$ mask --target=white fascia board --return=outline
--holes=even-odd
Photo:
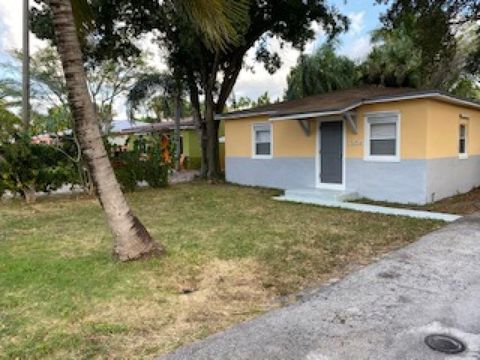
[[[431,93],[427,93],[414,95],[409,95],[390,98],[381,99],[377,99],[367,100],[362,103],[365,104],[371,104],[387,102],[407,100],[431,98],[450,103],[471,107],[475,108],[480,109],[480,104],[470,101],[461,99],[451,96],[436,92]]]
[[[445,101],[461,105],[465,106],[474,107],[472,108],[480,109],[480,104],[466,100],[460,99],[453,97],[448,96],[446,95],[440,94],[437,96],[441,99],[445,100]]]
[[[251,117],[260,116],[268,116],[276,113],[272,111],[267,111],[269,112],[254,112],[242,114],[234,115],[235,114],[230,115],[228,114],[222,115],[220,114],[216,115],[215,119],[218,120],[225,120],[238,119]]]
[[[347,111],[349,111],[361,105],[362,105],[362,103],[358,103],[353,105],[352,105],[343,109],[330,111],[318,112],[305,113],[299,114],[294,114],[276,117],[275,116],[270,118],[270,121],[297,120],[301,120],[304,119],[322,117],[336,115],[340,115]]]

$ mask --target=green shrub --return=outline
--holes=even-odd
[[[52,146],[41,144],[32,144],[29,136],[25,135],[18,135],[13,142],[4,143],[0,145],[0,194],[8,190],[15,194],[19,194],[29,201],[35,201],[35,192],[50,192],[57,189],[65,184],[75,184],[78,180],[76,171],[72,162],[61,152]]]
[[[122,191],[127,192],[132,192],[136,190],[137,186],[137,177],[134,171],[128,166],[126,166],[122,165],[122,166],[115,168],[115,174],[118,181],[122,189]]]
[[[169,166],[163,163],[161,156],[157,150],[152,150],[154,151],[149,151],[148,158],[143,161],[143,171],[144,179],[150,187],[154,188],[158,188],[167,187],[168,183]]]
[[[121,153],[116,157],[112,161],[113,168],[118,181],[121,187],[124,192],[132,192],[136,190],[138,182],[142,180],[143,176],[141,167],[139,163],[139,154],[133,150],[129,152]]]
[[[168,183],[169,166],[164,163],[161,150],[159,137],[151,137],[147,143],[146,155],[138,146],[134,146],[134,150],[118,154],[112,161],[115,173],[123,191],[130,192],[136,189],[138,182],[146,181],[150,187],[157,188],[166,187]],[[110,155],[112,155],[110,150]]]

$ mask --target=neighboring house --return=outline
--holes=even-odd
[[[67,130],[56,132],[58,133],[47,133],[39,134],[32,136],[31,142],[34,144],[57,145],[58,145],[64,137],[71,137],[73,131],[69,129],[65,129]]]
[[[320,95],[227,114],[218,117],[225,121],[226,157],[226,177],[228,181],[239,184],[287,189],[308,188],[335,189],[375,200],[404,203],[424,204],[457,194],[467,192],[480,184],[480,103],[455,97],[440,91],[419,91],[402,88],[365,87]]]
[[[201,165],[201,153],[200,138],[193,119],[191,117],[182,119],[180,129],[181,141],[180,152],[185,159],[187,168],[192,169],[199,169]],[[142,126],[133,127],[127,131],[124,131],[123,134],[136,134],[136,135],[153,133],[166,134],[172,139],[175,127],[175,123],[172,119],[168,119],[160,123],[146,124]],[[225,157],[225,148],[221,137],[220,140],[220,161],[222,169],[224,169]],[[223,123],[219,130],[219,135],[223,137],[224,132]]]
[[[125,120],[113,120],[107,127],[102,130],[109,135],[108,138],[110,143],[117,146],[122,147],[126,147],[127,143],[128,137],[132,134],[131,129],[142,126],[149,125],[145,122]]]

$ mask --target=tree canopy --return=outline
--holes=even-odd
[[[478,76],[480,53],[480,28],[477,23],[480,18],[480,3],[476,0],[436,0],[426,1],[404,0],[375,0],[379,3],[389,4],[389,8],[381,18],[382,24],[381,30],[377,33],[385,45],[380,47],[370,60],[374,61],[383,58],[379,63],[388,58],[391,67],[400,66],[402,73],[399,80],[415,78],[414,83],[421,87],[434,87],[456,92],[457,87],[464,93],[467,82],[474,87],[476,81],[471,81],[473,76]],[[407,59],[409,50],[412,55],[412,59]]]
[[[422,77],[421,49],[416,47],[411,35],[411,30],[403,22],[399,27],[391,30],[380,29],[374,32],[372,39],[374,47],[365,60],[360,64],[359,69],[360,78],[363,83],[395,87],[409,87],[418,88],[423,84]]]
[[[214,121],[215,113],[222,113],[244,63],[246,52],[256,45],[256,60],[263,63],[265,67],[270,73],[274,73],[281,65],[281,59],[278,53],[271,50],[268,45],[268,39],[277,38],[282,44],[289,43],[298,48],[302,48],[315,34],[311,26],[313,21],[320,23],[331,38],[347,28],[347,19],[333,8],[328,6],[324,0],[306,1],[299,0],[251,1],[249,11],[249,22],[240,31],[241,36],[237,42],[225,48],[210,48],[202,41],[196,28],[187,20],[166,6],[158,19],[157,28],[160,32],[160,46],[166,48],[169,65],[184,76],[189,92],[194,116],[197,120],[199,127],[204,133],[202,137],[203,158],[208,161],[203,164],[203,174],[214,177],[218,176],[219,169],[218,158],[218,123]],[[201,93],[205,99],[203,112],[200,106],[200,97]]]
[[[286,91],[285,98],[289,100],[300,98],[307,96],[324,93],[336,90],[350,88],[356,84],[356,66],[354,62],[346,57],[335,54],[335,45],[332,43],[327,43],[314,52],[312,55],[300,55],[297,61],[297,65],[293,68],[288,76],[287,81],[288,86]]]

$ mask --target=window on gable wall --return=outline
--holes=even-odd
[[[253,158],[271,158],[272,154],[272,141],[271,124],[255,124],[253,127]]]
[[[459,127],[459,153],[460,157],[466,157],[467,155],[467,125],[465,124],[460,124]]]

